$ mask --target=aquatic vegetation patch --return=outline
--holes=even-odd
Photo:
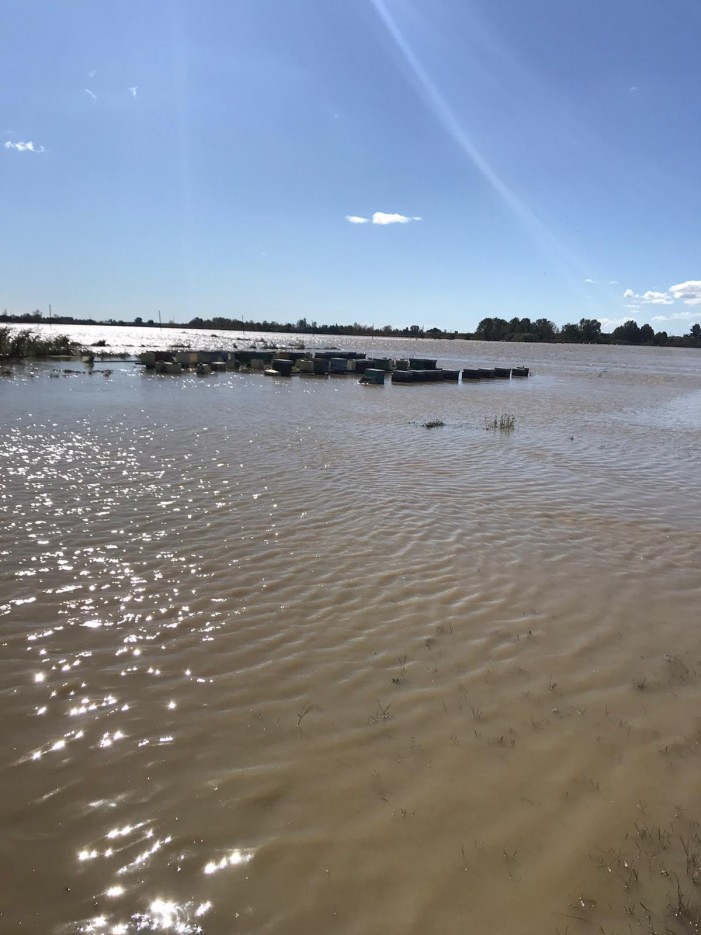
[[[663,825],[635,822],[619,847],[598,848],[590,857],[603,874],[601,899],[579,896],[569,904],[566,917],[598,926],[595,931],[608,935],[615,932],[643,932],[649,935],[689,935],[701,932],[701,903],[696,892],[701,879],[701,828],[699,822],[684,815],[681,806],[675,806],[675,818]]]
[[[515,426],[515,415],[507,413],[503,413],[499,416],[495,416],[492,418],[485,418],[485,430],[492,431],[509,432],[513,430]]]
[[[37,358],[56,355],[67,356],[75,356],[80,352],[81,348],[79,344],[73,341],[66,335],[56,335],[49,337],[42,337],[29,329],[18,330],[5,326],[0,328],[0,358],[15,359]]]

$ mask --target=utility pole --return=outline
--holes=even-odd
[[[160,330],[162,330],[161,311],[159,310],[158,309],[159,325]]]

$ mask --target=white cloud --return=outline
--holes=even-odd
[[[630,86],[629,89],[630,92],[633,93],[637,92],[639,90],[637,86]]]
[[[669,291],[675,300],[681,300],[688,305],[701,305],[701,281],[697,280],[695,281],[687,281],[670,287]]]
[[[97,70],[95,69],[93,69],[88,72],[88,77],[92,78],[96,76],[97,72]]]
[[[22,142],[14,142],[8,141],[3,145],[7,149],[13,149],[19,152],[29,152],[40,153],[45,151],[45,147],[42,145],[35,145],[32,141]]]
[[[587,278],[583,281],[586,283],[594,284],[592,283],[596,282],[591,278]]]
[[[90,89],[84,88],[84,92],[90,96],[93,100],[97,101],[97,95],[92,91]]]
[[[631,320],[631,316],[629,314],[628,316],[616,319],[600,318],[599,320],[601,324],[602,330],[605,333],[611,333],[615,328],[620,326]]]
[[[672,305],[676,301],[681,301],[686,305],[701,306],[701,280],[689,280],[672,286],[665,292],[653,290],[648,290],[642,294],[638,294],[627,288],[623,294],[623,298],[646,304],[659,305]]]
[[[134,98],[137,96],[138,86],[128,87],[128,89]]]
[[[398,223],[405,224],[410,222],[413,218],[396,213],[387,213],[377,211],[372,216],[372,223],[378,225],[385,225]]]
[[[362,224],[369,223],[382,226],[393,224],[407,224],[413,222],[418,222],[422,220],[422,216],[406,216],[396,213],[387,213],[378,211],[372,214],[370,218],[359,216],[346,215],[346,220],[353,224]]]
[[[643,294],[641,298],[644,303],[653,304],[661,304],[668,305],[673,303],[673,298],[667,293],[649,290]]]
[[[649,290],[642,294],[635,294],[632,289],[627,289],[623,294],[623,298],[627,299],[631,299],[644,304],[657,304],[668,305],[673,304],[674,299],[668,292],[661,292],[653,290]]]
[[[688,321],[699,318],[698,312],[675,312],[665,316],[663,315],[655,316],[651,319],[656,322],[679,321]]]

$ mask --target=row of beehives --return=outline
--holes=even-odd
[[[416,358],[401,359],[371,358],[357,352],[327,351],[313,353],[290,350],[263,351],[255,349],[243,351],[154,351],[142,353],[139,359],[146,369],[153,369],[162,373],[179,373],[185,370],[194,371],[201,375],[223,370],[236,370],[245,369],[263,372],[272,376],[313,375],[317,376],[358,374],[366,378],[363,382],[382,383],[386,373],[392,373],[392,381],[398,383],[410,383],[446,381],[458,382],[462,374],[463,380],[474,380],[528,376],[529,368],[466,368],[461,370],[438,368],[436,359]]]

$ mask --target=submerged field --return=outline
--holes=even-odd
[[[536,372],[526,381],[365,388],[350,378],[286,381],[231,372],[210,377],[148,375],[126,362],[51,378],[52,365],[27,364],[0,379],[3,443],[0,449],[1,794],[5,885],[0,930],[38,932],[371,933],[697,932],[701,923],[701,804],[699,800],[701,664],[698,636],[701,493],[701,357],[694,351],[396,341],[372,346],[373,354],[436,356],[446,365],[527,364]],[[101,329],[109,348],[137,352],[152,334]],[[504,413],[514,418],[510,431],[484,430]]]

